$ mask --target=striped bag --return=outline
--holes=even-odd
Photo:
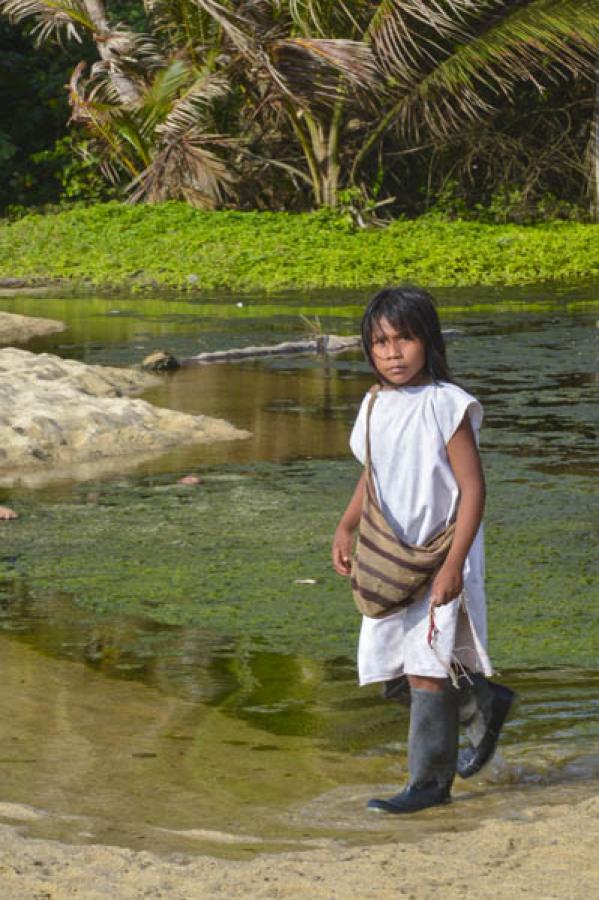
[[[388,523],[377,500],[371,466],[370,421],[372,411],[380,386],[375,386],[371,391],[366,420],[366,458],[365,462],[366,482],[355,554],[352,562],[351,583],[355,604],[361,613],[372,618],[382,618],[395,612],[422,597],[447,556],[455,529],[454,522],[425,545],[415,546],[402,541]]]

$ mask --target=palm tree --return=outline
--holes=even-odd
[[[173,57],[164,61],[164,65],[136,83],[137,94],[134,102],[123,104],[111,81],[102,72],[84,80],[85,64],[77,66],[70,80],[69,93],[73,120],[85,126],[95,138],[95,147],[100,149],[103,171],[113,183],[118,183],[123,174],[129,178],[127,189],[132,203],[143,199],[152,202],[171,199],[184,199],[195,206],[211,208],[219,204],[233,190],[234,176],[218,153],[236,145],[235,139],[215,132],[213,110],[214,104],[228,93],[228,84],[224,78],[205,69],[197,69],[189,59]]]
[[[109,21],[103,0],[1,0],[0,7],[15,23],[33,17],[38,42],[69,39],[80,42],[86,37],[96,44],[99,59],[87,74],[85,62],[76,66],[69,83],[69,97],[72,110],[71,120],[87,127],[94,140],[89,150],[100,155],[103,173],[115,183],[127,178],[129,195],[132,201],[182,198],[195,205],[209,207],[217,205],[232,190],[234,176],[219,154],[236,145],[235,139],[219,133],[214,120],[214,107],[229,91],[226,78],[196,58],[193,29],[183,29],[172,15],[166,21],[160,4],[154,4],[155,34],[150,37]],[[209,25],[215,32],[213,21],[196,9],[194,23],[196,32]],[[212,41],[212,35],[205,33],[201,36]],[[168,42],[176,34],[177,42]]]
[[[272,104],[282,109],[302,150],[316,205],[335,206],[340,182],[357,185],[372,154],[384,154],[384,139],[390,132],[406,151],[425,143],[443,143],[463,128],[491,116],[500,102],[514,102],[518,84],[533,82],[539,89],[557,79],[575,74],[590,75],[593,53],[599,37],[599,0],[389,0],[349,3],[314,0],[226,4],[210,0],[194,0],[221,25],[232,48],[244,62]]]
[[[100,60],[86,82],[78,69],[71,90],[75,118],[84,122],[108,149],[107,168],[130,171],[134,200],[184,196],[196,203],[218,203],[233,186],[232,164],[240,170],[256,162],[283,170],[310,189],[314,205],[336,206],[341,186],[359,185],[368,179],[373,157],[378,167],[385,166],[385,146],[391,137],[404,151],[446,141],[462,129],[489,118],[500,103],[516,103],[518,85],[534,83],[538,88],[570,75],[593,75],[592,59],[599,36],[599,0],[319,0],[148,0],[146,9],[153,25],[151,38],[109,25],[100,0],[0,0],[0,9],[18,21],[33,16],[41,40],[60,33],[75,39],[85,30],[97,44]],[[297,147],[296,157],[288,159],[289,145]],[[227,129],[218,129],[219,108]],[[240,139],[235,146],[226,133]]]

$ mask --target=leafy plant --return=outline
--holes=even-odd
[[[599,29],[599,0],[482,0],[476,3],[471,0],[374,0],[340,3],[335,0],[238,0],[147,0],[148,35],[111,22],[101,0],[0,0],[0,8],[15,21],[32,20],[39,39],[92,40],[99,58],[89,72],[79,65],[70,80],[73,118],[87,127],[103,150],[103,169],[115,182],[127,178],[132,200],[183,198],[197,205],[214,206],[233,196],[235,180],[263,180],[264,172],[278,172],[283,195],[308,193],[316,206],[338,206],[341,189],[361,190],[389,168],[386,155],[442,147],[466,129],[488,121],[504,103],[515,104],[521,85],[534,85],[537,90],[566,78],[592,76]],[[352,213],[358,225],[362,212]]]
[[[82,207],[52,215],[30,215],[16,222],[0,223],[0,277],[58,278],[101,288],[154,292],[159,287],[190,292],[221,290],[238,292],[320,288],[364,288],[405,280],[433,285],[522,284],[551,280],[593,279],[599,276],[599,226],[562,222],[535,226],[493,225],[459,221],[449,222],[438,216],[393,221],[386,229],[353,229],[339,214],[329,210],[300,214],[194,210],[187,203],[173,201],[144,208],[114,203]]]

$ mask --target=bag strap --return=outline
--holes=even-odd
[[[370,428],[371,415],[376,399],[381,388],[381,386],[377,384],[370,389],[370,398],[368,404],[366,416],[366,428],[365,441],[366,447],[365,466],[368,478],[371,478],[371,451]]]

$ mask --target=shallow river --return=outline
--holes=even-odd
[[[347,451],[348,430],[362,395],[372,379],[357,352],[330,358],[312,356],[190,368],[168,377],[145,396],[159,405],[224,417],[253,433],[248,441],[182,449],[161,458],[127,461],[122,475],[0,490],[0,500],[18,508],[21,519],[2,528],[0,599],[1,652],[0,819],[23,824],[29,833],[77,841],[100,840],[161,850],[208,851],[240,856],[266,848],[310,847],[337,837],[352,841],[411,840],[436,829],[466,829],[487,815],[526,816],[528,806],[583,796],[599,786],[599,640],[596,613],[597,335],[599,287],[438,292],[444,325],[455,331],[448,344],[455,377],[484,402],[486,414],[482,448],[488,476],[487,544],[491,653],[502,678],[520,692],[520,707],[506,729],[499,760],[480,778],[456,786],[456,803],[403,823],[366,815],[367,797],[401,786],[405,776],[407,715],[381,700],[376,688],[357,689],[353,659],[358,621],[344,583],[329,570],[331,533],[359,472]],[[298,338],[305,333],[304,315],[328,332],[355,333],[365,294],[196,299],[0,299],[0,309],[64,319],[70,330],[26,346],[94,363],[131,365],[159,346],[183,357],[206,350]],[[192,471],[203,479],[197,488],[177,486],[177,478]]]

